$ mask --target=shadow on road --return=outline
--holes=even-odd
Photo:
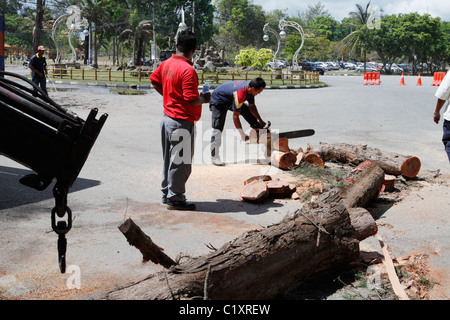
[[[51,185],[43,191],[39,191],[20,184],[19,180],[24,176],[33,173],[31,170],[21,169],[3,166],[0,166],[0,210],[11,208],[54,198],[52,190],[53,186]],[[97,186],[100,184],[100,181],[87,179],[78,178],[74,183],[69,192],[70,193]]]

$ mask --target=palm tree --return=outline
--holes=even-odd
[[[37,52],[37,49],[40,44],[43,26],[43,22],[44,10],[46,2],[46,0],[37,0],[36,3],[36,19],[33,31],[33,45],[32,43],[33,54]]]
[[[345,37],[342,41],[345,45],[350,47],[352,52],[354,52],[357,50],[363,50],[364,64],[364,73],[366,70],[366,58],[367,52],[365,47],[364,30],[366,29],[362,28],[367,25],[372,14],[373,6],[370,6],[370,0],[364,9],[360,4],[356,4],[357,11],[353,11],[349,13],[350,16],[354,24],[355,30]]]
[[[151,21],[147,20],[143,20],[137,25],[134,31],[131,29],[125,29],[119,36],[119,40],[122,41],[128,38],[133,38],[133,60],[135,65],[139,65],[142,57],[143,53],[144,42],[146,38],[152,36],[153,32],[153,25]]]
[[[98,44],[97,46],[98,37],[100,37],[100,44],[101,42],[104,30],[104,25],[107,25],[110,18],[109,14],[106,10],[107,0],[83,0],[83,9],[82,16],[87,18],[89,22],[89,25],[94,24],[93,48],[94,48],[94,61],[93,65],[97,68],[98,64],[98,56],[97,52]],[[90,36],[90,42],[92,40]]]

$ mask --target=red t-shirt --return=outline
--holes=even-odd
[[[198,77],[193,65],[192,61],[182,56],[173,54],[171,58],[162,62],[158,68],[150,75],[150,82],[156,82],[162,85],[163,91],[163,95],[164,113],[171,118],[187,120],[193,123],[199,120],[201,115],[202,106],[192,106],[187,102],[193,102],[199,98],[198,85]]]

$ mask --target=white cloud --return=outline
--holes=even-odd
[[[261,5],[266,12],[278,9],[283,10],[288,9],[287,13],[292,16],[297,16],[298,12],[305,12],[308,8],[308,4],[313,5],[319,2],[323,4],[325,8],[333,18],[339,21],[349,16],[349,12],[356,11],[356,2],[365,8],[369,0],[349,0],[327,1],[313,0],[309,1],[289,0],[253,0],[253,4]],[[371,5],[377,5],[383,10],[383,14],[388,15],[395,14],[416,12],[420,14],[428,13],[434,18],[439,16],[443,20],[450,21],[450,9],[449,0],[402,0],[398,1],[384,0],[372,0]]]

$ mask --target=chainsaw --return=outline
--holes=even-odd
[[[250,133],[250,143],[257,144],[261,143],[265,143],[269,140],[273,140],[281,138],[286,138],[288,139],[305,137],[314,135],[315,131],[312,129],[306,129],[298,130],[283,132],[271,132],[270,127],[272,122],[268,121],[265,127],[261,129],[253,129]]]

